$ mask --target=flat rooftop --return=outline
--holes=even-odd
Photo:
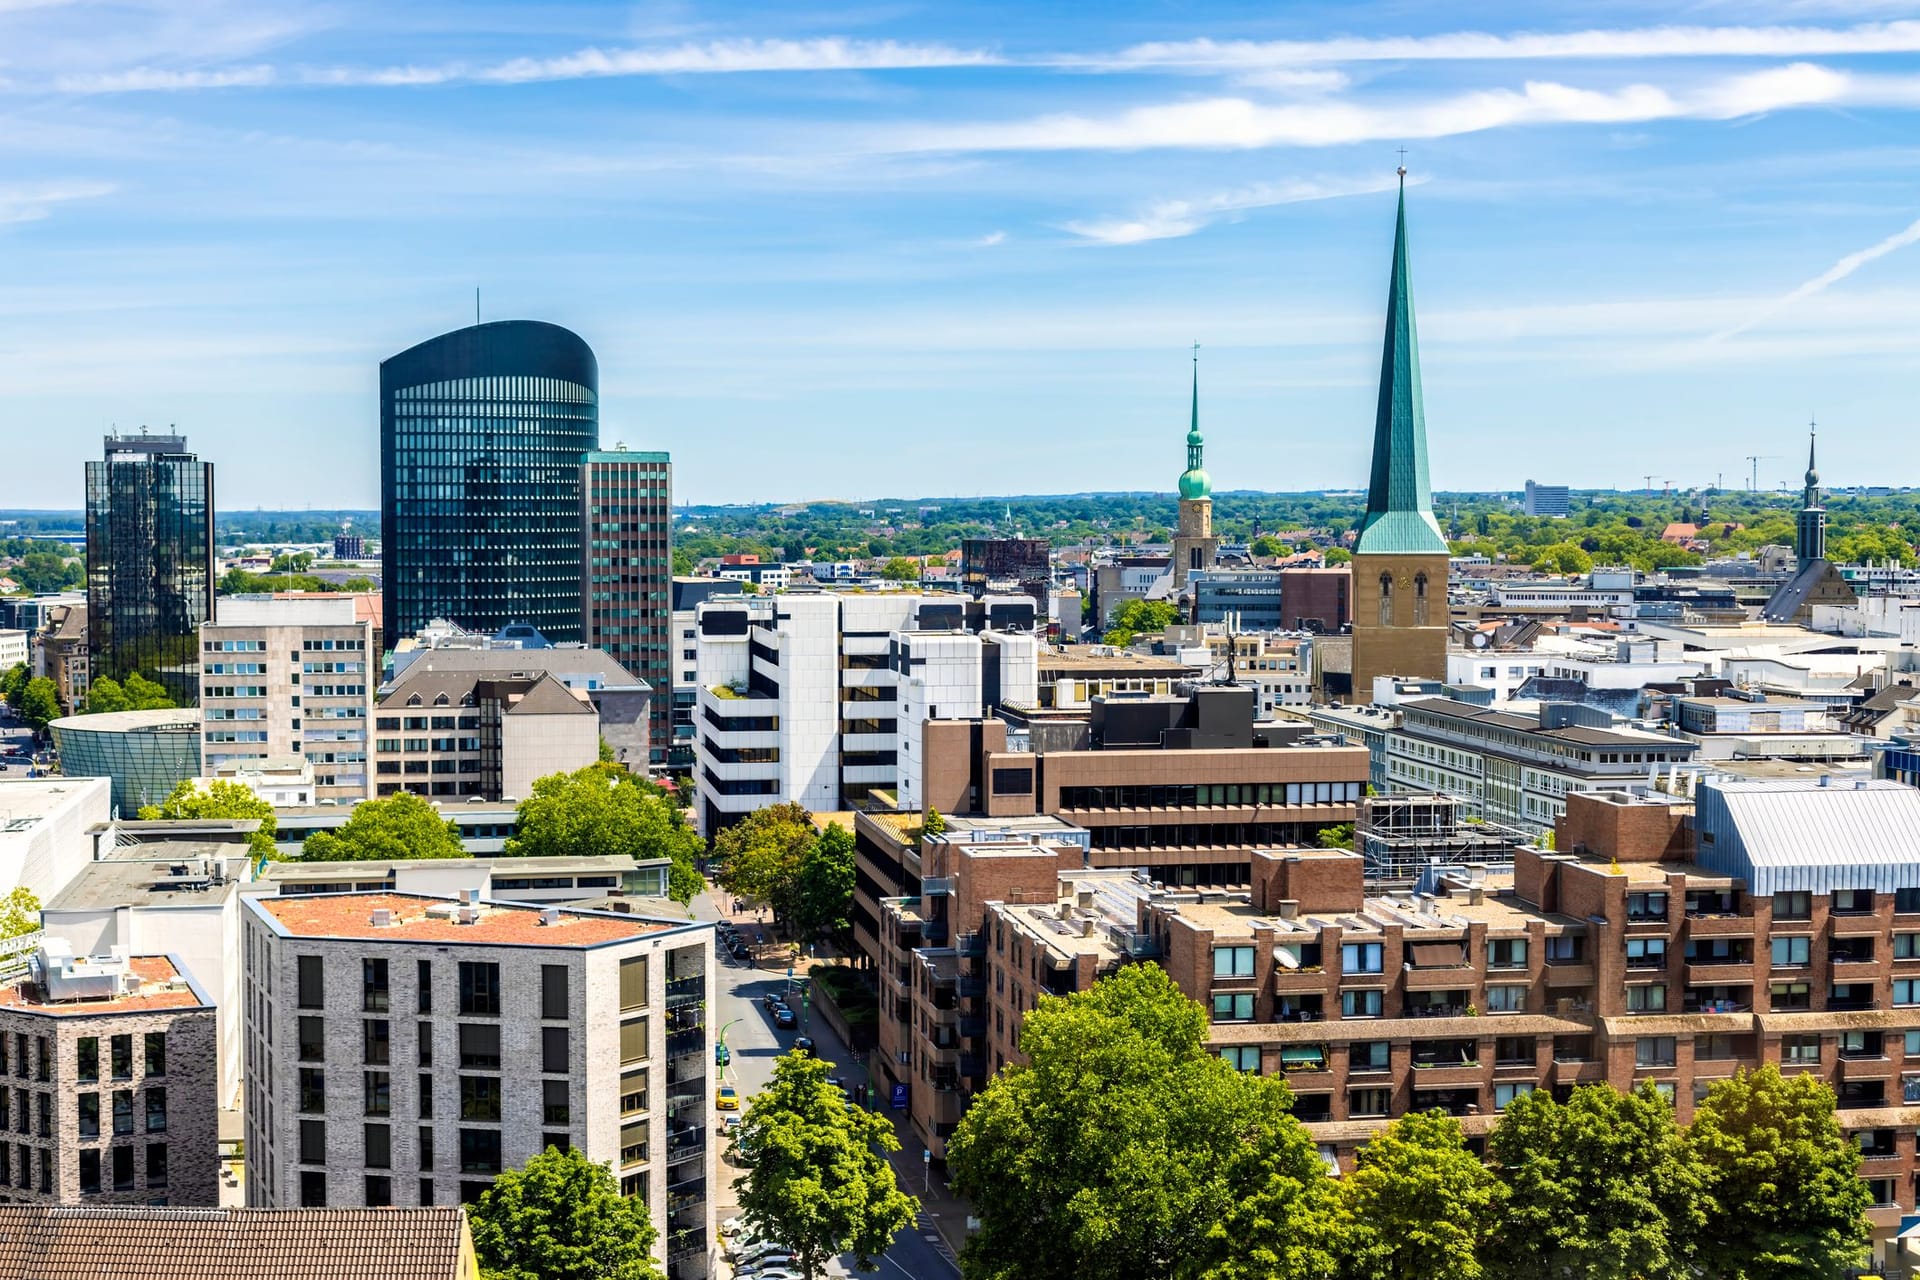
[[[496,821],[501,813],[517,814],[517,804],[492,801],[478,803],[429,801],[442,817],[458,820],[462,815]],[[343,823],[355,807],[351,802],[337,805],[278,805],[273,808],[278,819],[290,819],[338,817]]]
[[[670,865],[670,858],[638,860],[626,855],[565,857],[497,857],[391,860],[302,861],[270,863],[261,870],[260,881],[293,881],[340,880],[350,882],[391,878],[398,868],[418,868],[451,872],[462,870],[485,870],[497,875],[553,876],[591,874],[617,874],[648,867]]]
[[[13,824],[28,820],[36,821],[74,802],[89,788],[97,788],[104,784],[110,789],[110,780],[105,778],[67,777],[29,779],[18,777],[0,780],[0,833],[27,829]]]
[[[0,1007],[58,1016],[86,1017],[107,1014],[132,1014],[214,1007],[194,988],[188,975],[177,967],[168,955],[130,956],[127,967],[140,981],[138,990],[109,997],[55,1002],[45,999],[38,984],[26,979],[0,988]]]
[[[1196,669],[1173,658],[1122,651],[1109,651],[1098,656],[1089,651],[1096,646],[1071,646],[1063,650],[1042,648],[1037,655],[1037,664],[1041,671],[1068,672],[1118,671],[1136,674],[1151,673],[1174,676]]]
[[[216,907],[237,892],[241,882],[232,877],[224,855],[215,853],[213,870],[219,877],[217,882],[202,860],[157,861],[107,860],[87,863],[44,908],[50,911],[75,911],[129,907]]]
[[[675,922],[537,906],[486,902],[475,904],[478,916],[471,925],[457,922],[461,905],[450,899],[387,892],[246,898],[246,904],[282,936],[384,942],[469,944],[493,946],[588,947],[617,943],[679,927]],[[390,924],[373,924],[374,911],[390,912]],[[548,912],[557,913],[553,924],[541,923]]]

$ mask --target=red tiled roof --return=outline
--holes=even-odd
[[[141,979],[142,987],[139,991],[110,998],[53,1002],[42,999],[38,984],[24,980],[0,988],[0,1007],[19,1008],[54,1015],[93,1016],[105,1013],[140,1013],[182,1008],[208,1007],[189,987],[170,988],[165,984],[184,976],[167,956],[136,956],[129,959],[129,968]]]
[[[457,1206],[365,1209],[196,1209],[181,1207],[108,1208],[0,1205],[0,1280],[328,1280],[458,1280],[474,1274],[463,1211]]]
[[[636,918],[561,910],[556,924],[541,924],[541,907],[479,903],[479,918],[474,924],[461,924],[443,915],[428,915],[428,907],[444,909],[455,906],[449,899],[389,893],[312,894],[249,899],[295,936],[376,940],[471,943],[486,945],[591,946],[634,938],[673,927],[666,923]],[[393,912],[393,925],[372,925],[372,912],[382,909]]]

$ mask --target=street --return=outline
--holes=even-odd
[[[787,991],[786,967],[767,960],[762,968],[732,958],[716,939],[716,1040],[723,1040],[732,1052],[731,1064],[717,1076],[740,1091],[743,1111],[770,1079],[777,1054],[789,1051],[797,1035],[811,1035],[818,1055],[834,1065],[833,1073],[843,1078],[850,1089],[866,1081],[865,1064],[856,1062],[830,1027],[805,1015],[805,1008],[797,998],[789,1002],[804,1021],[793,1031],[777,1031],[761,999],[766,993]],[[874,1274],[902,1280],[956,1280],[961,1274],[923,1215],[922,1223],[900,1230]],[[716,1161],[715,1221],[723,1221],[737,1212],[731,1182],[741,1171],[725,1159],[726,1143],[721,1140]],[[691,906],[697,919],[719,919],[719,910],[707,894],[696,898]],[[919,1177],[903,1178],[903,1190],[916,1195],[921,1190]],[[841,1257],[839,1271],[855,1275],[851,1255]],[[724,1117],[715,1112],[716,1128]]]

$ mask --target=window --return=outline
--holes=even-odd
[[[299,1107],[300,1112],[324,1112],[325,1106],[324,1071],[319,1068],[299,1068],[298,1079]]]
[[[1805,982],[1795,982],[1789,983],[1778,982],[1770,984],[1769,990],[1772,1011],[1795,1010],[1810,1010],[1810,984]]]
[[[435,1135],[432,1127],[423,1125],[418,1128],[418,1155],[419,1167],[423,1170],[432,1170],[435,1165]]]
[[[1811,918],[1811,894],[1803,891],[1796,891],[1772,894],[1772,915],[1774,920],[1807,920]]]
[[[564,1074],[570,1070],[570,1029],[564,1026],[542,1028],[542,1071],[549,1074]]]
[[[1237,1071],[1248,1073],[1258,1073],[1260,1069],[1260,1050],[1258,1046],[1228,1046],[1219,1050],[1221,1058]]]
[[[392,1190],[391,1177],[384,1175],[367,1175],[364,1179],[363,1197],[366,1207],[388,1207],[392,1205]],[[369,1159],[369,1167],[387,1167],[383,1165],[374,1165]]]
[[[1664,920],[1667,916],[1667,894],[1663,892],[1645,892],[1641,893],[1628,893],[1626,902],[1627,921],[1645,921]]]
[[[623,1064],[644,1061],[649,1055],[649,1021],[643,1018],[622,1022],[620,1028],[621,1060]]]
[[[97,1092],[81,1093],[78,1099],[78,1119],[79,1137],[84,1138],[97,1138],[100,1133],[100,1096]],[[28,1119],[24,1104],[21,1109],[21,1132],[25,1132]]]
[[[1629,968],[1665,968],[1667,940],[1659,938],[1631,938],[1626,941],[1626,963]]]
[[[1893,958],[1898,959],[1909,959],[1920,958],[1920,934],[1910,933],[1895,933],[1893,937]]]
[[[1215,993],[1212,998],[1213,1022],[1250,1021],[1253,1016],[1254,997],[1252,993]]]
[[[364,1019],[363,1024],[363,1062],[370,1065],[388,1065],[390,1061],[390,1022],[385,1019]]]
[[[1873,895],[1870,890],[1860,889],[1840,889],[1833,892],[1831,896],[1831,909],[1833,913],[1848,914],[1860,914],[1871,913],[1873,909]]]
[[[637,957],[621,961],[619,973],[620,993],[620,1008],[623,1013],[646,1008],[649,1002],[647,957]]]
[[[151,1143],[146,1145],[145,1154],[145,1166],[146,1186],[148,1190],[161,1190],[167,1188],[169,1175],[168,1145],[164,1143]]]
[[[1893,1004],[1898,1005],[1911,1005],[1920,1004],[1920,979],[1903,978],[1893,980]]]
[[[1776,967],[1804,966],[1810,963],[1811,938],[1803,936],[1795,937],[1775,937],[1770,942],[1771,964]]]
[[[1376,991],[1342,991],[1341,996],[1341,1009],[1343,1018],[1376,1018],[1381,1016],[1383,1001],[1382,992]]]
[[[464,1016],[498,1016],[500,1011],[499,994],[499,967],[496,963],[461,961],[458,966],[459,989],[458,996],[458,1012]]]
[[[1535,1087],[1533,1083],[1522,1082],[1507,1084],[1495,1084],[1494,1089],[1494,1105],[1496,1111],[1503,1111],[1514,1099],[1532,1094]]]
[[[461,1069],[498,1070],[500,1065],[500,1029],[496,1024],[458,1024]]]
[[[322,1171],[302,1171],[300,1175],[300,1202],[302,1207],[325,1207],[327,1202],[326,1189],[326,1174]]]
[[[1520,985],[1489,985],[1486,989],[1486,1010],[1491,1013],[1515,1013],[1524,1012],[1526,1007],[1527,987]]]
[[[388,961],[384,959],[362,959],[362,978],[363,1012],[387,1012],[389,1007]]]
[[[1382,572],[1379,579],[1379,609],[1378,626],[1389,627],[1393,626],[1392,595],[1393,586],[1391,574]]]
[[[1495,939],[1488,942],[1488,969],[1501,969],[1526,968],[1528,961],[1527,941],[1523,939]]]
[[[1901,914],[1920,913],[1920,887],[1914,888],[1901,888],[1895,890],[1895,912]]]
[[[363,1114],[370,1116],[388,1116],[391,1112],[391,1087],[389,1073],[384,1071],[368,1071],[363,1074]]]
[[[145,1089],[145,1131],[150,1134],[166,1133],[168,1127],[167,1110],[167,1092],[164,1087],[150,1086]]]
[[[417,964],[416,981],[416,1012],[423,1014],[430,1013],[432,1009],[432,966],[429,960],[418,960]]]
[[[568,1124],[570,1117],[570,1086],[567,1080],[544,1080],[543,1084],[543,1119],[546,1124]]]
[[[1378,943],[1344,943],[1341,948],[1343,974],[1377,974],[1383,971],[1383,945]]]
[[[145,1033],[143,1038],[144,1066],[145,1074],[149,1076],[164,1076],[166,1072],[166,1049],[167,1037],[164,1031]]]
[[[364,1165],[369,1168],[389,1168],[391,1164],[391,1149],[390,1126],[383,1124],[364,1124],[363,1129],[364,1153]]]
[[[1254,972],[1254,947],[1233,946],[1229,947],[1217,947],[1213,949],[1214,974],[1216,978],[1252,977]]]
[[[1349,1116],[1355,1118],[1386,1116],[1390,1113],[1392,1090],[1385,1088],[1364,1088],[1349,1091]]]
[[[1669,1036],[1641,1037],[1636,1040],[1636,1068],[1673,1067],[1676,1061],[1676,1038]]]
[[[1495,1056],[1496,1066],[1534,1066],[1537,1060],[1537,1042],[1531,1037],[1497,1037],[1495,1044]]]
[[[1629,1012],[1652,1012],[1661,1011],[1666,1008],[1667,989],[1665,984],[1650,984],[1639,986],[1630,986],[1626,988],[1626,1006]]]
[[[302,955],[297,958],[297,1006],[304,1009],[320,1009],[324,1007],[323,996],[323,957],[316,955]]]
[[[134,1131],[134,1096],[132,1090],[116,1090],[113,1094],[113,1132],[115,1136],[131,1135]]]
[[[497,1130],[473,1129],[460,1129],[461,1171],[471,1173],[498,1174],[501,1170],[501,1133]]]
[[[432,1066],[433,1057],[433,1038],[434,1024],[424,1021],[417,1024],[416,1038],[418,1065],[422,1067]]]
[[[80,1190],[82,1194],[97,1194],[101,1189],[101,1152],[96,1149],[86,1149],[79,1153],[79,1174]]]
[[[324,1122],[315,1120],[302,1120],[300,1126],[299,1159],[301,1163],[324,1164],[327,1160]]]
[[[1413,626],[1420,627],[1428,625],[1427,577],[1424,572],[1416,574],[1414,583]]]
[[[569,1017],[568,978],[568,967],[563,965],[542,965],[542,1018],[563,1020]]]
[[[77,1078],[80,1083],[95,1083],[99,1077],[99,1038],[90,1036],[77,1039]]]
[[[501,1114],[501,1082],[496,1076],[464,1076],[460,1076],[460,1119],[499,1122]]]
[[[133,1055],[131,1034],[112,1036],[110,1043],[112,1077],[116,1080],[130,1080],[133,1073]],[[44,1072],[40,1078],[46,1079]]]

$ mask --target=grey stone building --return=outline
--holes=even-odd
[[[456,897],[361,892],[248,898],[244,901],[247,1203],[262,1207],[424,1205],[473,1201],[502,1170],[516,1168],[549,1147],[576,1148],[612,1169],[623,1190],[649,1204],[671,1278],[693,1280],[707,1275],[712,1247],[711,1039],[706,1016],[713,957],[711,924],[484,900],[465,890]]]

